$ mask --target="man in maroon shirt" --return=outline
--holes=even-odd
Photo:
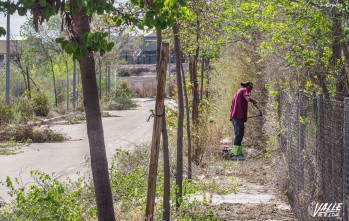
[[[243,139],[244,133],[244,124],[247,120],[248,104],[248,102],[253,102],[251,103],[256,104],[256,101],[252,99],[249,95],[253,88],[253,86],[252,82],[247,82],[245,83],[241,83],[242,88],[239,89],[233,97],[232,102],[230,114],[230,120],[232,121],[234,128],[234,134],[235,134],[233,150],[231,156],[232,154],[233,159],[238,160],[245,160],[242,149],[241,144]]]

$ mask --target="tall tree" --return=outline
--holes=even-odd
[[[179,26],[177,22],[175,22],[172,27],[174,39],[174,51],[176,67],[177,92],[178,94],[178,112],[177,147],[177,155],[176,178],[176,183],[177,187],[176,198],[176,206],[177,210],[180,207],[183,189],[183,126],[184,116],[183,93],[182,87],[181,68],[181,52],[180,45],[179,30]]]
[[[67,53],[73,54],[74,58],[79,59],[85,107],[88,137],[90,146],[91,166],[96,197],[96,201],[99,220],[115,220],[108,170],[108,165],[106,155],[103,130],[99,103],[94,60],[93,51],[98,51],[102,54],[112,49],[113,44],[107,44],[106,33],[90,33],[90,26],[91,17],[93,13],[103,14],[111,12],[114,8],[111,2],[103,0],[98,2],[94,1],[81,1],[73,0],[69,2],[63,0],[47,1],[20,0],[16,3],[12,3],[4,6],[16,8],[19,14],[24,15],[29,11],[34,15],[33,24],[36,31],[38,30],[39,23],[49,20],[52,16],[58,13],[64,14],[64,20],[70,35],[70,39],[61,38],[57,39]]]
[[[186,76],[186,74],[184,70],[183,64],[181,64],[181,71],[182,75],[183,87],[185,103],[186,119],[187,141],[188,151],[187,155],[188,167],[188,171],[187,175],[189,180],[193,179],[192,178],[192,148],[191,143],[192,145],[191,138],[191,133],[190,114],[190,109],[189,105],[188,92],[187,93],[188,88],[186,82],[185,74]]]

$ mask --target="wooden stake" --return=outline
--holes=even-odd
[[[162,126],[162,122],[164,114],[164,108],[165,88],[166,78],[167,62],[169,50],[169,43],[161,43],[160,62],[160,74],[157,79],[158,81],[155,107],[154,120],[152,139],[150,160],[149,167],[148,188],[147,199],[145,221],[153,221],[154,206],[155,202],[156,185],[158,162],[159,156],[160,142],[160,138]]]

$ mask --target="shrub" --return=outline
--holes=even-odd
[[[55,133],[55,132],[48,128],[34,128],[33,126],[23,125],[17,125],[13,127],[9,126],[4,129],[5,130],[0,131],[0,141],[12,141],[26,143],[35,143],[56,142],[60,142],[64,141],[65,137],[60,134]]]
[[[11,123],[19,124],[23,124],[26,123],[33,118],[34,112],[32,102],[25,96],[23,96],[13,101],[15,102],[13,102],[11,105],[11,110],[12,114]]]
[[[10,108],[9,106],[2,103],[0,103],[0,128],[5,124],[9,122],[12,117],[12,113]]]
[[[106,110],[126,110],[138,107],[136,103],[133,99],[132,101],[133,95],[132,93],[125,82],[122,83],[118,85],[117,85],[116,89],[112,94],[112,95],[108,100],[104,101],[104,106]]]
[[[85,182],[81,180],[74,183],[70,182],[71,181],[62,182],[45,173],[38,171],[30,171],[31,176],[37,181],[37,185],[32,184],[25,187],[20,186],[19,180],[16,178],[14,183],[8,176],[6,180],[6,185],[9,189],[10,195],[15,197],[15,199],[11,204],[0,210],[0,220],[21,220],[54,221],[58,220],[73,221],[87,220],[95,216],[96,212],[96,208],[94,204],[94,198]]]
[[[36,93],[33,97],[33,101],[34,111],[36,115],[37,116],[44,116],[44,117],[48,115],[50,108],[49,99],[47,95],[39,92],[40,93]]]

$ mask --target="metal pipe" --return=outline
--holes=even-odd
[[[10,15],[8,11],[7,16],[7,28],[6,33],[7,31],[6,46],[6,82],[5,103],[8,104],[10,103],[10,95],[9,97],[10,89]]]

